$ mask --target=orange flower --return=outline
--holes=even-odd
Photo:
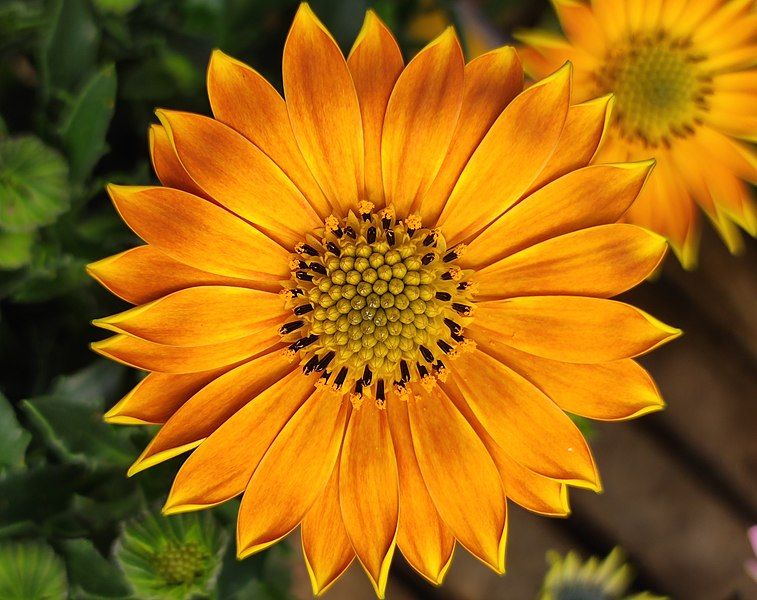
[[[757,182],[757,158],[752,147],[739,140],[757,140],[757,16],[754,0],[593,0],[590,5],[578,0],[552,0],[567,38],[542,31],[526,32],[516,36],[528,46],[520,51],[527,73],[539,79],[570,59],[575,69],[573,96],[578,102],[608,92],[615,92],[616,105],[609,133],[595,161],[628,161],[654,156],[658,163],[654,175],[626,216],[626,221],[648,227],[667,237],[684,268],[696,266],[699,238],[697,203],[707,215],[733,253],[738,253],[744,245],[737,224],[753,236],[757,233],[757,213],[746,182]]]
[[[507,498],[542,515],[567,515],[567,485],[600,489],[596,466],[584,438],[564,411],[604,420],[626,419],[662,408],[662,401],[649,375],[632,359],[680,334],[632,306],[608,299],[643,281],[659,264],[667,247],[662,237],[635,226],[615,223],[637,196],[652,166],[651,162],[588,166],[604,130],[609,97],[569,106],[569,66],[524,91],[522,69],[513,48],[497,49],[465,65],[459,43],[450,28],[406,65],[388,29],[370,12],[347,60],[306,4],[301,6],[286,43],[283,62],[284,101],[256,71],[216,51],[210,61],[208,87],[214,118],[162,110],[150,136],[154,168],[165,187],[108,187],[122,218],[147,244],[90,265],[90,273],[109,289],[137,307],[95,323],[118,334],[93,346],[100,354],[151,373],[106,415],[112,423],[163,425],[131,470],[132,474],[192,449],[171,489],[164,512],[175,513],[213,506],[243,494],[238,519],[238,553],[241,558],[272,545],[301,524],[302,543],[315,594],[329,588],[356,556],[382,597],[395,545],[421,575],[437,585],[443,580],[457,542],[497,572],[504,571]]]

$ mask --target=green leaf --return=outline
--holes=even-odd
[[[0,597],[4,600],[59,600],[67,597],[67,586],[65,569],[63,563],[50,547],[40,542],[7,542],[0,545]]]
[[[73,91],[95,68],[100,40],[100,34],[87,0],[49,0],[47,12],[50,16],[49,27],[42,41],[40,63],[45,91],[49,93],[51,87],[54,90]]]
[[[98,359],[89,366],[71,375],[64,375],[57,378],[53,383],[51,390],[51,395],[65,396],[73,398],[82,405],[99,411],[104,407],[106,400],[109,400],[120,390],[125,372],[125,368],[121,365],[109,361]]]
[[[32,40],[37,30],[45,25],[46,21],[41,3],[37,0],[7,0],[0,5],[0,51],[6,51],[10,48],[14,49],[25,47],[28,41]]]
[[[140,2],[140,0],[93,0],[95,6],[103,12],[119,15],[125,15],[136,7]]]
[[[35,137],[29,136],[0,139],[0,230],[12,232],[28,232],[51,223],[69,207],[68,173],[66,163],[62,156]]]
[[[31,435],[20,426],[12,406],[2,393],[0,393],[0,476],[4,476],[6,472],[20,470],[25,467],[25,458],[26,450],[31,439]]]
[[[22,267],[28,264],[32,258],[32,247],[35,240],[35,234],[32,232],[25,232],[13,233],[0,231],[0,270],[14,270]]]
[[[62,377],[56,380],[48,396],[36,398],[22,402],[22,408],[28,416],[32,426],[40,432],[47,445],[64,460],[94,468],[103,467],[125,467],[133,461],[136,449],[130,438],[130,430],[112,426],[103,422],[102,417],[106,398],[111,398],[120,387],[124,371],[122,367],[102,361],[98,361],[91,366],[71,376]]]
[[[121,571],[102,556],[89,539],[77,539],[63,542],[62,548],[67,567],[71,590],[70,596],[72,600],[86,600],[125,599],[131,597],[130,589]]]
[[[35,530],[44,529],[47,519],[67,508],[72,493],[81,482],[82,468],[74,466],[52,466],[46,465],[33,469],[11,473],[0,480],[0,537],[14,534],[20,530]]]
[[[31,423],[41,434],[48,446],[64,461],[85,465],[91,468],[124,468],[132,462],[136,453],[136,449],[127,436],[129,432],[104,423],[102,419],[103,413],[101,409],[88,406],[79,399],[57,395],[25,400],[21,404]]]
[[[72,181],[82,182],[87,178],[98,161],[107,150],[105,139],[114,110],[116,91],[116,74],[114,65],[110,64],[92,76],[78,95],[63,121],[59,131],[70,163]]]

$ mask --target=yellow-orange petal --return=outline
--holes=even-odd
[[[419,467],[415,454],[406,403],[395,399],[387,403],[399,477],[400,513],[397,537],[397,544],[405,559],[417,572],[434,585],[441,585],[452,560],[455,543],[452,533],[441,519],[430,496]]]
[[[183,374],[151,373],[144,378],[104,415],[104,421],[115,424],[158,424],[165,423],[185,402],[206,385],[233,367],[229,365],[214,370]]]
[[[119,333],[126,333],[155,343],[180,346],[191,346],[208,345],[245,337],[273,323],[277,323],[288,314],[280,294],[245,288],[229,286],[202,286],[183,289],[153,301],[114,315],[94,320],[94,325]]]
[[[373,10],[368,10],[361,30],[348,57],[347,61],[358,96],[362,120],[365,151],[365,179],[366,199],[380,207],[384,205],[384,195],[381,162],[381,142],[384,120],[390,95],[397,79],[402,71],[404,64],[401,51],[393,35]]]
[[[342,516],[346,530],[358,559],[366,572],[379,598],[384,597],[389,570],[395,547],[399,509],[399,488],[397,467],[386,410],[377,410],[374,406],[366,406],[354,411],[350,416],[339,466],[340,503]]]
[[[498,445],[476,417],[453,379],[446,382],[443,386],[449,397],[474,429],[492,458],[499,472],[506,496],[524,508],[536,513],[551,516],[566,516],[569,512],[567,488],[565,483],[546,477],[527,468],[516,461],[503,448]]]
[[[625,359],[597,364],[582,364],[562,362],[539,357],[514,349],[494,339],[483,340],[477,339],[479,347],[530,381],[547,395],[564,411],[592,419],[610,421],[626,420],[664,409],[665,404],[651,376],[633,359]]]
[[[279,349],[275,349],[263,355],[221,374],[199,390],[180,406],[161,428],[129,470],[130,475],[148,468],[179,454],[193,445],[208,437],[237,412],[267,389],[296,369],[297,365]]]
[[[185,462],[177,474],[163,510],[167,514],[196,510],[220,504],[242,493],[247,485],[253,472],[276,437],[293,415],[313,393],[313,379],[303,376],[301,372],[295,371],[267,389],[249,402],[200,444]]]
[[[695,204],[680,175],[674,167],[671,157],[663,153],[657,160],[656,167],[650,178],[624,216],[623,220],[653,230],[666,237],[672,249],[686,269],[693,268],[696,264],[699,241],[699,215]]]
[[[364,147],[360,109],[356,91],[344,57],[334,39],[314,14],[307,3],[301,3],[285,44],[283,60],[283,83],[288,111],[295,137],[307,164],[332,205],[345,215],[357,199],[362,198],[364,187]]]
[[[176,111],[157,110],[157,114],[166,129],[179,159],[191,177],[207,194],[224,207],[246,220],[289,249],[293,249],[306,233],[319,226],[321,219],[289,177],[265,153],[236,131],[216,120],[196,114]]]
[[[564,517],[570,514],[570,508],[568,494],[568,484],[557,480],[546,477],[527,468],[520,464],[498,446],[494,444],[489,450],[500,474],[507,498],[525,509],[538,514],[553,517]]]
[[[476,350],[463,354],[448,365],[454,376],[454,383],[480,423],[497,444],[514,459],[529,469],[547,477],[600,490],[599,476],[588,445],[577,427],[561,409],[531,383],[486,353]]]
[[[109,185],[107,189],[121,217],[138,236],[175,260],[210,273],[259,281],[276,282],[289,277],[288,265],[290,254],[275,242],[237,217],[210,202],[182,191],[158,187],[133,187]]]
[[[594,12],[588,4],[577,0],[552,0],[556,12],[563,30],[570,41],[595,56],[601,57],[605,54],[606,36],[604,28],[596,17]]]
[[[450,194],[469,159],[498,116],[507,105],[523,88],[523,72],[515,49],[511,47],[502,47],[482,55],[468,63],[464,69],[464,85],[461,109],[453,137],[454,142],[450,146],[442,164],[428,191],[417,199],[412,211],[421,215],[424,223],[431,224],[436,222]]]
[[[266,548],[283,538],[297,526],[324,489],[337,463],[350,405],[342,396],[322,387],[305,402],[278,435],[256,468],[247,486],[240,505],[237,522],[237,557],[243,558]]]
[[[464,60],[461,47],[453,29],[449,28],[414,57],[400,75],[390,97],[385,117],[381,148],[383,178],[387,204],[394,206],[400,216],[406,216],[417,199],[421,198],[437,174],[452,139],[460,111],[463,93]]]
[[[305,196],[319,215],[324,218],[331,213],[332,208],[310,171],[295,140],[284,100],[272,85],[254,69],[218,50],[214,50],[209,63],[207,75],[208,98],[215,118],[239,132],[272,159]]]
[[[526,73],[535,80],[545,77],[567,62],[574,64],[576,68],[576,73],[574,77],[574,97],[581,101],[590,98],[586,94],[591,90],[597,90],[592,74],[600,65],[600,59],[594,56],[581,47],[571,44],[561,35],[539,30],[515,31],[514,38],[526,45],[517,48]]]
[[[329,480],[324,489],[303,518],[301,526],[301,538],[304,557],[314,596],[319,596],[328,590],[346,570],[356,556],[343,523],[339,502],[339,469],[335,467]]]
[[[255,287],[277,292],[282,287],[277,283],[256,283],[250,280],[223,276],[200,270],[175,260],[151,246],[145,244],[87,265],[86,269],[89,275],[115,295],[133,304],[143,304],[185,288],[207,285],[229,285],[241,287]]]
[[[637,163],[597,165],[583,168],[565,175],[541,188],[513,207],[470,242],[459,263],[466,268],[476,268],[548,239],[584,228],[615,222],[623,215],[642,189],[654,162],[647,161]]]
[[[442,390],[436,387],[431,394],[419,386],[408,405],[414,449],[423,478],[439,514],[462,546],[498,573],[504,572],[507,523],[505,495],[497,469],[483,444],[469,424]]]
[[[531,296],[476,303],[475,320],[468,329],[474,338],[486,340],[498,337],[507,345],[531,354],[560,361],[593,364],[634,357],[645,353],[679,336],[681,331],[664,324],[650,315],[628,304],[606,299],[571,296]]]
[[[475,274],[477,300],[536,295],[576,295],[608,298],[628,290],[646,279],[660,264],[667,250],[667,243],[663,237],[643,228],[626,224],[609,224],[580,230],[547,240],[520,251],[488,266]]]
[[[612,95],[606,95],[570,107],[568,113],[563,130],[554,152],[539,175],[526,194],[528,195],[545,184],[573,171],[589,164],[599,147],[608,126],[614,101]]]
[[[443,210],[438,223],[450,244],[462,241],[481,230],[512,206],[531,185],[543,168],[557,145],[568,112],[570,93],[570,65],[568,64],[549,77],[537,83],[520,94],[507,106],[492,126],[466,165]]]
[[[92,344],[92,349],[100,354],[123,364],[145,370],[166,373],[192,373],[214,369],[233,364],[256,355],[272,347],[280,341],[279,328],[284,321],[283,317],[279,322],[243,338],[202,346],[171,346],[152,342],[124,334],[119,334]]]
[[[197,196],[208,198],[207,194],[194,182],[178,159],[165,128],[157,124],[150,125],[148,137],[150,154],[154,170],[159,180],[164,186],[181,190],[191,193]]]

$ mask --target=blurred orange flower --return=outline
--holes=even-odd
[[[255,70],[219,52],[212,54],[207,84],[214,118],[162,109],[151,133],[152,160],[163,187],[108,187],[124,220],[147,244],[90,265],[89,272],[113,293],[138,306],[95,323],[118,334],[93,346],[99,354],[151,373],[105,416],[111,423],[163,425],[129,472],[134,473],[192,449],[173,484],[164,512],[175,513],[213,506],[243,494],[238,517],[238,554],[242,558],[276,543],[300,524],[303,549],[315,594],[326,591],[357,556],[379,595],[383,597],[395,545],[420,574],[437,585],[444,578],[457,542],[497,572],[504,571],[507,498],[542,515],[566,515],[568,484],[599,490],[599,477],[587,443],[566,413],[617,421],[661,409],[662,399],[648,374],[633,360],[681,333],[632,306],[608,299],[642,282],[657,266],[667,249],[663,238],[640,227],[615,223],[637,196],[653,162],[589,165],[605,129],[608,96],[570,107],[570,67],[565,67],[523,92],[523,71],[513,48],[500,48],[465,64],[455,33],[449,28],[406,65],[391,33],[371,11],[347,59],[307,5],[301,5],[287,40],[283,60],[284,100]]]
[[[579,102],[607,92],[614,92],[616,103],[610,131],[595,161],[625,161],[653,157],[658,161],[654,175],[626,216],[627,221],[648,227],[667,237],[684,268],[696,266],[699,240],[699,216],[696,204],[705,212],[733,254],[742,250],[743,242],[737,224],[754,237],[757,232],[757,215],[747,182],[757,182],[757,157],[749,141],[757,140],[757,14],[753,0],[594,0],[589,4],[576,0],[552,0],[566,37],[542,31],[523,32],[515,36],[527,46],[520,51],[527,73],[539,79],[569,60],[575,68],[573,99]]]

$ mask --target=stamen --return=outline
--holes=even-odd
[[[364,221],[370,221],[371,214],[373,210],[375,205],[369,201],[363,200],[358,203],[358,209]]]
[[[328,371],[324,371],[318,381],[320,384],[325,385],[328,383],[329,378],[330,378],[332,373]]]
[[[446,292],[436,292],[435,297],[440,300],[444,302],[447,302],[451,300],[452,296],[450,293]]]
[[[317,363],[316,370],[320,372],[325,370],[333,359],[335,355],[335,351],[330,351],[319,361]]]
[[[430,232],[424,239],[423,241],[423,245],[428,247],[436,243],[438,233],[435,229],[434,231]]]
[[[460,315],[465,316],[470,316],[472,313],[472,307],[464,304],[455,302],[451,304],[452,309],[459,313]]]
[[[327,250],[338,257],[341,255],[341,251],[337,245],[330,241],[326,244]]]
[[[306,305],[301,305],[295,308],[293,311],[295,315],[300,316],[304,315],[312,311],[313,311],[313,306],[310,304],[304,304]]]
[[[294,343],[289,346],[289,350],[296,352],[312,344],[318,340],[318,335],[311,335],[301,338]]]
[[[451,250],[444,256],[443,261],[446,262],[450,262],[458,259],[464,254],[466,246],[464,244],[460,244]]]
[[[326,267],[319,263],[313,262],[309,263],[309,268],[313,271],[322,275],[326,275],[327,273]]]
[[[408,383],[411,378],[408,365],[404,359],[400,363],[400,369],[403,383]]]
[[[420,217],[416,214],[410,214],[405,220],[406,225],[408,229],[408,234],[412,237],[414,232],[422,227],[422,222]]]
[[[347,376],[348,371],[347,367],[342,367],[335,379],[334,384],[334,388],[337,390],[341,389]]]
[[[304,325],[304,321],[298,320],[300,321],[294,321],[283,324],[279,330],[280,335],[286,335],[300,328]]]
[[[354,239],[358,238],[354,230],[351,226],[347,226],[344,230],[345,234],[349,237],[353,239]]]
[[[306,254],[312,256],[318,256],[319,254],[317,250],[310,245],[302,242],[301,242],[295,247],[295,251],[300,254]]]
[[[440,349],[446,354],[450,353],[451,352],[453,348],[450,344],[443,340],[437,340],[437,344]]]
[[[385,400],[384,379],[380,379],[377,383],[377,388],[376,397],[378,403],[384,404]]]
[[[305,374],[309,374],[316,370],[319,361],[317,356],[312,356],[303,367],[303,371]]]
[[[297,271],[295,275],[296,278],[301,281],[307,281],[309,282],[313,280],[313,275],[310,274],[304,271]]]
[[[421,261],[423,265],[428,265],[432,262],[433,262],[436,257],[436,253],[428,253],[422,257]]]
[[[448,318],[445,318],[444,321],[445,325],[450,329],[452,333],[459,333],[462,329],[461,325],[460,325],[454,321]]]
[[[375,227],[372,226],[368,228],[366,237],[369,244],[371,244],[375,243],[376,239],[377,231]]]
[[[373,374],[368,365],[366,365],[363,374],[362,378],[363,384],[366,387],[371,385],[372,381]]]
[[[420,345],[419,350],[426,361],[430,363],[433,363],[434,359],[434,355],[433,354],[429,349],[422,345]]]

